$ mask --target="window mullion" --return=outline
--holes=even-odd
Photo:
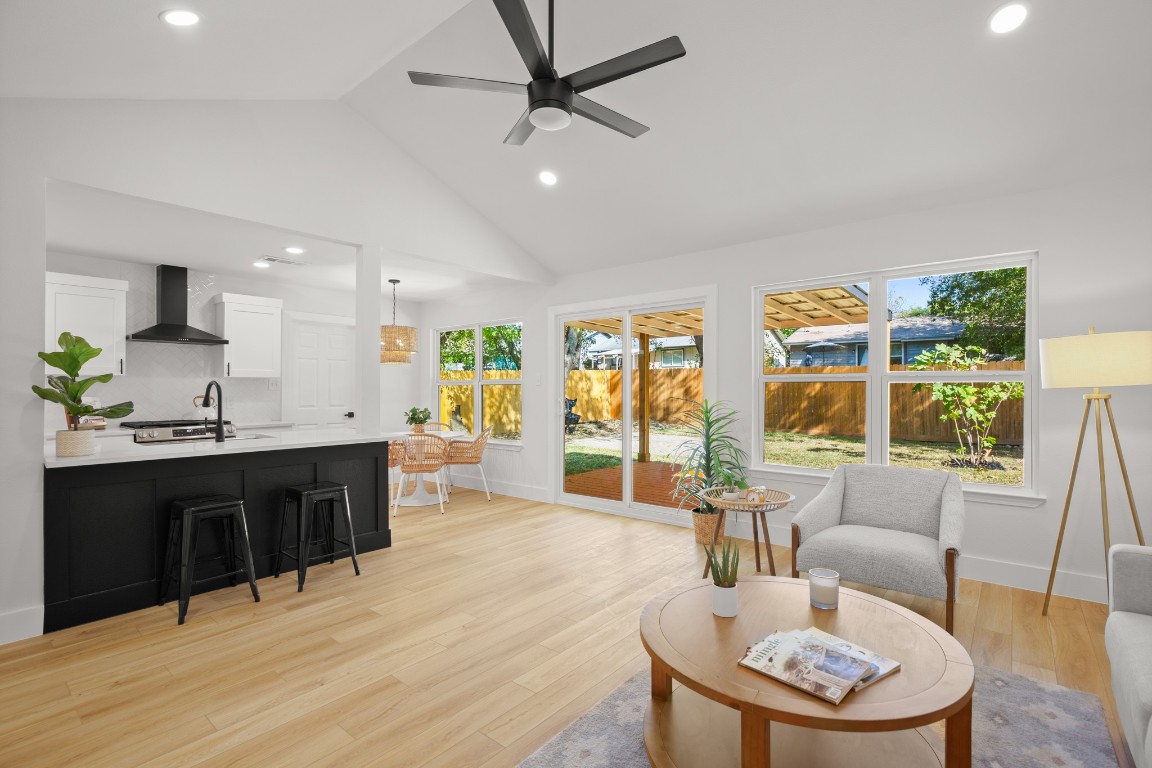
[[[887,402],[885,378],[889,371],[890,358],[887,283],[883,275],[875,274],[868,277],[869,295],[868,366],[866,388],[865,441],[866,449],[865,462],[876,464],[886,464],[888,456],[887,443],[888,430],[885,409]]]

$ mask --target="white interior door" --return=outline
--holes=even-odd
[[[290,317],[286,317],[283,365],[283,420],[305,428],[343,427],[353,422],[347,415],[352,406],[354,379],[353,353],[355,330],[351,319],[335,318],[330,322]]]

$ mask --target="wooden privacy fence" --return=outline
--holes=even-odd
[[[598,421],[622,419],[622,370],[579,370],[568,373],[564,396],[578,401],[572,411],[581,415],[581,421]],[[651,420],[667,423],[678,422],[682,413],[693,408],[690,402],[703,399],[703,370],[698,368],[678,369],[649,369]],[[639,403],[639,377],[634,374],[632,385],[632,402]]]
[[[519,383],[511,384],[495,384],[499,380],[520,378],[521,371],[490,370],[484,372],[484,381],[494,383],[481,388],[484,425],[491,425],[496,436],[520,435],[522,427],[522,389]],[[478,433],[474,419],[473,390],[473,371],[441,371],[440,376],[442,384],[439,388],[438,420],[450,424],[453,413],[472,433]]]
[[[864,437],[866,391],[864,382],[828,381],[824,382],[768,382],[765,393],[765,431],[787,432],[827,436]],[[919,392],[914,392],[912,383],[896,383],[891,386],[889,414],[891,439],[924,442],[953,442],[956,438],[953,423],[940,420],[943,410],[939,402],[932,401],[930,386]],[[1008,400],[1000,406],[990,434],[1002,445],[1020,445],[1023,441],[1023,399]],[[1022,370],[1023,362],[988,363],[984,369],[1003,370]],[[893,366],[893,370],[906,370],[905,366]]]
[[[765,393],[765,430],[831,436],[864,437],[866,395],[864,382],[828,381],[824,382],[768,382]],[[951,422],[940,421],[941,405],[932,401],[930,389],[915,393],[912,384],[899,383],[892,386],[890,394],[890,439],[924,442],[952,442],[956,438]],[[621,371],[581,370],[568,373],[565,395],[578,401],[573,409],[585,421],[622,419]],[[673,424],[690,405],[682,399],[699,401],[703,396],[703,371],[699,369],[651,369],[651,419]],[[991,433],[1000,444],[1019,445],[1023,440],[1023,400],[1009,400],[1000,407]],[[989,363],[985,368],[997,370],[1022,370],[1022,362]],[[820,372],[818,367],[776,370],[800,373]],[[866,372],[865,368],[840,368],[834,372]],[[633,381],[633,399],[638,398],[638,382]],[[906,370],[901,366],[894,366],[892,370]]]

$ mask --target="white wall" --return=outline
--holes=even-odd
[[[210,346],[131,343],[127,344],[126,373],[91,391],[106,404],[131,400],[135,407],[128,420],[150,420],[194,417],[191,397],[202,392],[206,382],[221,375],[222,349]],[[282,299],[283,310],[349,318],[354,316],[355,294],[347,291],[328,290],[302,285],[223,274],[211,274],[189,269],[189,324],[216,334],[214,296],[224,292]],[[137,331],[156,323],[155,265],[49,251],[46,264],[48,271],[124,280],[129,284],[127,300],[128,332]],[[282,420],[281,388],[270,387],[268,379],[231,378],[226,384],[226,418],[238,424],[260,424]],[[401,428],[400,406],[418,395],[417,366],[385,366],[381,372],[382,427],[386,432]],[[397,302],[397,320],[401,323],[417,324],[420,304],[410,302]],[[45,402],[45,433],[62,428],[61,408]],[[382,311],[381,323],[392,323],[391,304]],[[156,263],[170,263],[163,253],[156,255]]]
[[[494,486],[529,497],[551,499],[556,489],[546,484],[558,448],[548,445],[548,427],[561,418],[556,398],[537,378],[559,362],[547,359],[547,307],[642,293],[688,289],[709,281],[717,284],[718,368],[710,372],[718,397],[731,401],[743,414],[755,413],[757,357],[752,344],[758,332],[752,285],[1022,251],[1038,251],[1038,331],[1040,338],[1083,333],[1091,323],[1101,332],[1152,328],[1152,309],[1146,297],[1152,289],[1152,173],[1144,171],[1039,192],[858,223],[564,278],[558,285],[530,296],[523,292],[496,292],[425,310],[424,321],[429,328],[503,318],[514,305],[524,322],[524,444],[519,454],[493,453],[485,460]],[[961,570],[968,577],[1041,591],[1045,589],[1082,408],[1081,391],[1051,390],[1039,393],[1036,489],[1047,500],[1034,508],[969,502]],[[1055,591],[1103,601],[1103,542],[1094,457],[1090,453],[1082,466]],[[1152,476],[1146,471],[1152,458],[1152,390],[1129,387],[1115,392],[1114,404],[1143,527],[1152,534]],[[1110,467],[1113,542],[1136,541],[1115,462]],[[772,520],[774,542],[787,545],[789,512],[777,512]],[[820,485],[772,482],[796,494],[800,505],[814,496]],[[753,439],[753,424],[745,424],[745,445]]]
[[[173,102],[0,99],[0,282],[6,293],[0,307],[0,355],[6,362],[0,388],[8,419],[0,435],[0,480],[6,493],[0,541],[0,643],[40,633],[43,610],[42,472],[43,406],[29,388],[42,380],[43,367],[36,357],[43,345],[46,179],[56,179],[226,215],[346,243],[370,244],[383,250],[384,266],[409,254],[443,264],[446,270],[463,267],[521,280],[546,281],[552,278],[527,253],[345,105],[329,102]],[[381,372],[381,397],[407,404],[416,396],[406,375],[389,367]]]

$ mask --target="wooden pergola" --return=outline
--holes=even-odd
[[[805,327],[863,323],[868,322],[868,294],[857,286],[849,285],[774,294],[764,296],[764,330]]]
[[[644,462],[650,461],[650,439],[651,383],[649,347],[652,338],[663,338],[692,336],[703,357],[703,335],[704,321],[702,309],[674,310],[632,316],[631,330],[638,342],[638,358],[636,367],[640,395],[635,416],[639,423],[639,433],[638,460]],[[623,337],[623,320],[618,317],[574,321],[566,323],[565,327],[576,327]],[[626,354],[625,345],[622,337],[621,354]]]

